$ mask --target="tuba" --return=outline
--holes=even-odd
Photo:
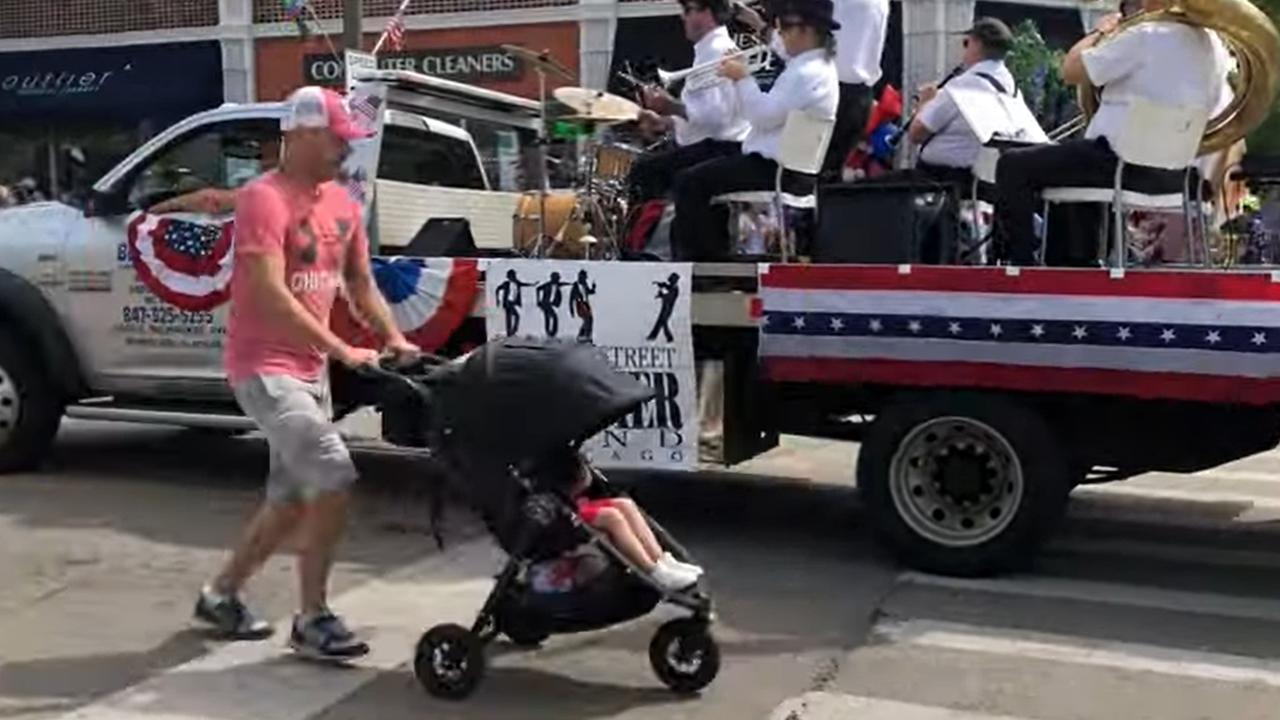
[[[1183,23],[1216,32],[1236,59],[1239,70],[1232,79],[1234,94],[1232,103],[1208,122],[1200,147],[1201,154],[1210,154],[1231,146],[1254,130],[1268,115],[1276,95],[1280,78],[1280,34],[1265,13],[1248,0],[1169,0],[1167,7],[1154,11],[1138,13],[1123,20],[1114,31],[1098,40],[1102,44],[1111,36],[1140,23],[1158,21]],[[1100,104],[1100,91],[1087,81],[1078,88],[1078,100],[1085,120],[1091,119]]]

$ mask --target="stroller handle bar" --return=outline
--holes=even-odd
[[[426,370],[426,368],[436,368],[449,362],[448,358],[428,353],[421,353],[415,361],[407,364],[399,363],[391,356],[384,356],[376,363],[368,363],[350,369],[352,373],[363,379],[401,384],[405,384],[415,390],[420,390],[422,385],[430,383],[432,373],[428,370],[418,377],[411,377],[403,371],[408,368],[416,370]]]

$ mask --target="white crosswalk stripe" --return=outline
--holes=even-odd
[[[787,701],[774,710],[769,720],[1029,720],[1006,715],[995,715],[837,693],[813,692]]]
[[[1237,637],[1255,625],[1260,636],[1272,635],[1280,624],[1280,598],[1221,591],[1209,580],[1168,586],[1139,579],[1089,578],[1092,559],[1144,569],[1149,561],[1183,568],[1186,580],[1232,567],[1246,573],[1280,569],[1280,542],[1268,546],[1266,537],[1280,537],[1272,523],[1280,519],[1280,474],[1230,467],[1183,475],[1161,474],[1076,489],[1071,518],[1087,529],[1055,538],[1045,552],[1073,571],[1063,576],[1049,572],[980,579],[945,577],[910,571],[901,573],[879,621],[869,631],[866,644],[851,651],[851,664],[860,654],[868,658],[859,668],[887,662],[892,669],[926,665],[935,676],[951,668],[983,687],[981,667],[991,667],[1001,680],[993,680],[989,692],[932,693],[924,703],[910,681],[889,690],[852,675],[812,692],[786,699],[769,714],[771,720],[1037,720],[1058,712],[1025,700],[1010,700],[1000,689],[1010,672],[1036,677],[1098,677],[1097,672],[1120,674],[1158,694],[1162,682],[1201,683],[1201,687],[1237,687],[1255,693],[1280,691],[1280,660],[1195,646],[1197,641],[1166,644],[1158,624],[1125,640],[1108,639],[1105,630],[1063,623],[1069,632],[1029,629],[1041,626],[1037,618],[1008,621],[1001,617],[1002,608],[1021,607],[1033,616],[1041,602],[1049,615],[1067,606],[1082,617],[1101,617],[1123,610],[1138,618],[1144,610],[1161,613],[1161,623],[1180,616],[1212,628],[1215,621],[1236,623]],[[1121,519],[1164,530],[1163,541],[1138,535],[1091,536],[1087,522]],[[1178,538],[1180,528],[1221,537],[1246,530],[1257,533],[1260,543],[1196,546],[1194,537]],[[892,609],[894,593],[905,593],[904,614]],[[1088,705],[1082,697],[1081,707],[1064,712],[1069,717],[1081,716]]]
[[[1015,631],[945,622],[912,620],[901,622],[892,621],[877,624],[874,633],[901,645],[1015,656],[1026,658],[1125,670],[1148,672],[1222,682],[1258,683],[1280,688],[1280,661],[1258,659],[1221,653],[1182,650],[1146,644],[1114,642],[1033,632]]]

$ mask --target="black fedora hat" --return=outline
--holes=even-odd
[[[789,16],[797,16],[817,27],[829,30],[837,30],[841,28],[841,24],[834,19],[834,5],[832,0],[779,0],[773,3],[773,17],[778,18]]]

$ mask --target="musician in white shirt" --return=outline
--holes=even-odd
[[[956,89],[1002,95],[1014,96],[1017,92],[1015,80],[1005,63],[1005,58],[1012,47],[1014,36],[1007,24],[995,18],[979,18],[965,35],[962,60],[963,72],[944,83],[945,87],[927,85],[919,90],[919,106],[908,130],[910,140],[920,146],[916,168],[922,175],[939,180],[955,179],[967,183],[982,145],[960,110],[952,93]]]
[[[835,119],[839,92],[832,33],[840,27],[834,19],[832,0],[781,0],[774,24],[788,63],[768,93],[763,92],[740,61],[725,61],[719,73],[733,81],[737,96],[751,129],[743,143],[742,155],[705,162],[678,174],[675,183],[676,212],[672,227],[672,249],[676,260],[709,260],[725,256],[728,251],[728,221],[724,209],[710,206],[711,199],[724,193],[770,189],[774,188],[780,139],[790,111],[803,111],[828,120]]]
[[[641,201],[662,197],[669,191],[675,175],[681,170],[711,159],[738,154],[749,127],[742,115],[734,88],[729,81],[700,88],[684,88],[678,101],[661,88],[649,87],[643,91],[642,127],[674,133],[675,147],[643,154],[634,164],[630,176],[633,200]],[[694,45],[694,65],[712,63],[739,50],[725,25],[731,15],[730,0],[681,0],[682,20],[686,36]]]
[[[1063,80],[1070,84],[1090,83],[1103,89],[1100,104],[1082,139],[1003,153],[998,165],[996,216],[1010,262],[1017,265],[1037,264],[1041,259],[1035,256],[1039,245],[1033,226],[1039,191],[1048,186],[1110,187],[1118,160],[1110,145],[1122,128],[1130,98],[1138,97],[1211,111],[1217,104],[1221,87],[1219,61],[1208,30],[1175,22],[1145,22],[1129,28],[1098,44],[1098,39],[1115,28],[1120,19],[1119,13],[1109,16],[1068,52],[1063,62]],[[1066,255],[1051,232],[1046,249],[1046,259],[1065,257],[1064,264],[1090,264],[1096,260],[1096,228],[1101,219],[1099,207],[1083,206],[1074,209],[1076,222],[1062,224],[1080,230],[1067,245]],[[1135,181],[1129,187],[1146,192],[1181,192],[1182,173],[1153,173],[1152,183],[1140,187]],[[1142,0],[1144,10],[1157,10],[1165,6],[1165,0]]]

